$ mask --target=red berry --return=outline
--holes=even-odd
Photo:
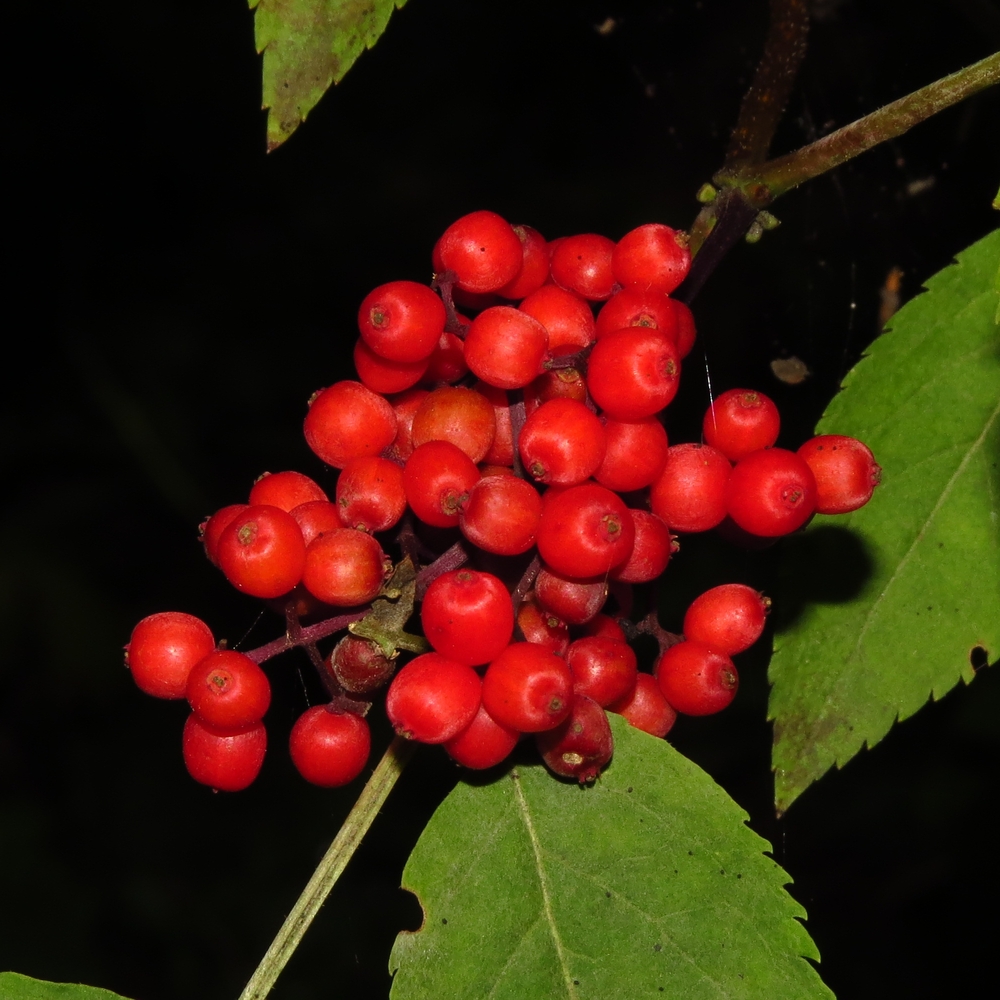
[[[524,257],[521,241],[510,224],[494,212],[482,210],[467,214],[450,225],[435,244],[432,255],[433,266],[438,274],[447,269],[456,273],[458,288],[475,293],[496,292],[515,279],[521,269]]]
[[[560,656],[564,655],[570,641],[568,625],[559,618],[540,606],[532,593],[518,606],[516,618],[517,624],[526,641],[543,646]]]
[[[639,227],[626,234],[615,247],[612,257],[612,267],[615,280],[624,285],[635,283],[643,287],[652,287],[668,294],[676,288],[686,276],[690,268],[691,259],[686,234],[661,224],[651,223]]]
[[[623,501],[613,492],[596,484],[585,483],[564,489],[543,505],[537,540],[540,557],[552,569],[567,576],[580,578],[600,576],[627,559],[631,553],[634,540],[634,524]]]
[[[404,666],[393,679],[386,696],[386,712],[396,733],[419,742],[435,744],[447,742],[468,726],[474,718],[479,708],[482,684],[478,675],[470,666],[449,659],[433,651],[417,657]]]
[[[483,311],[473,321],[466,334],[464,345],[464,359],[470,370],[479,378],[491,385],[504,389],[516,389],[525,387],[541,372],[548,346],[548,336],[544,326],[532,317],[511,306],[494,306]]]
[[[473,721],[458,734],[444,744],[444,749],[456,762],[471,769],[481,770],[494,766],[507,758],[516,746],[520,733],[495,721],[481,704]]]
[[[188,718],[183,729],[182,748],[185,765],[192,778],[219,791],[239,791],[249,786],[256,778],[262,766],[267,746],[266,728],[260,722],[238,730],[218,729],[202,721],[193,712]]]
[[[520,304],[519,309],[538,320],[547,330],[549,352],[555,356],[574,353],[586,347],[595,340],[595,322],[589,303],[579,296],[556,285],[545,285],[524,299]]]
[[[673,341],[656,329],[641,327],[629,327],[606,335],[596,342],[588,360],[587,384],[595,403],[614,419],[625,421],[637,421],[656,414],[671,402],[678,389],[681,369],[679,355]]]
[[[204,546],[207,558],[218,567],[218,540],[224,530],[228,525],[238,514],[247,509],[248,504],[233,504],[220,509],[203,522],[199,527],[200,538]]]
[[[489,552],[500,555],[519,555],[534,546],[541,515],[542,501],[536,489],[524,480],[508,474],[485,476],[477,481],[468,494],[468,498],[459,514],[459,526],[463,534],[475,545]]]
[[[762,393],[751,390],[733,389],[723,393],[708,408],[703,421],[703,432],[705,443],[723,453],[730,461],[735,462],[754,451],[772,446],[777,439],[780,429],[780,417],[776,406],[771,399]]]
[[[801,527],[815,511],[817,483],[807,463],[793,452],[778,448],[771,448],[751,453],[739,461],[730,474],[726,489],[727,512],[737,526],[754,535],[769,538],[787,534]]]
[[[380,357],[360,338],[355,345],[353,353],[354,364],[360,380],[365,387],[378,394],[382,395],[401,392],[413,386],[424,377],[429,367],[429,358],[424,358],[411,362],[396,361]]]
[[[631,555],[626,562],[613,568],[610,573],[611,579],[630,584],[650,582],[660,576],[664,571],[677,544],[666,524],[656,515],[641,509],[629,510],[633,520],[635,532],[635,541]]]
[[[700,532],[708,530],[722,522],[726,515],[726,488],[731,471],[731,465],[724,455],[711,447],[690,443],[669,447],[663,471],[651,487],[650,499],[653,512],[673,530],[681,532]]]
[[[695,599],[686,612],[683,625],[685,639],[702,642],[730,656],[748,649],[762,634],[766,618],[771,606],[770,600],[752,588],[742,584],[725,584],[710,589]]]
[[[367,762],[370,752],[370,729],[365,719],[353,713],[332,711],[326,706],[318,705],[307,709],[297,720],[290,733],[289,748],[293,764],[305,780],[320,787],[331,788],[346,785],[359,775]]]
[[[525,225],[513,225],[512,228],[522,244],[522,259],[521,266],[515,278],[499,289],[497,293],[505,298],[518,300],[530,295],[543,286],[549,277],[549,258],[547,244],[544,238],[537,230]]]
[[[427,359],[437,344],[445,326],[446,316],[444,305],[438,295],[428,287],[411,281],[401,280],[381,285],[367,295],[359,308],[358,324],[362,339],[376,355],[392,361],[410,363]]]
[[[571,643],[566,653],[566,659],[573,675],[574,692],[592,699],[600,706],[605,707],[620,700],[632,692],[636,684],[637,672],[637,658],[632,648],[624,642],[609,638],[595,636],[578,639]]]
[[[304,543],[307,547],[318,535],[329,531],[341,529],[344,525],[337,504],[327,501],[309,501],[294,508],[289,512],[299,526],[302,533]]]
[[[816,511],[823,514],[843,514],[858,509],[869,501],[881,478],[881,470],[869,448],[857,439],[841,435],[819,435],[802,445],[797,453],[809,466],[815,477],[817,486]]]
[[[255,482],[249,494],[249,506],[270,505],[288,512],[300,504],[313,501],[325,501],[329,499],[326,493],[315,481],[301,473],[293,471],[287,471],[274,474],[265,472]]]
[[[618,701],[608,706],[608,710],[620,715],[632,726],[652,735],[661,738],[666,736],[676,720],[677,712],[665,699],[655,678],[651,674],[639,673],[634,690]]]
[[[580,625],[590,620],[599,613],[606,601],[608,588],[606,575],[602,575],[584,579],[569,577],[543,565],[536,576],[534,587],[535,597],[541,607],[567,624]]]
[[[677,712],[694,716],[713,714],[727,707],[735,697],[738,686],[738,674],[730,658],[723,653],[701,642],[685,641],[670,647],[657,660],[654,669],[657,682],[664,697]]]
[[[468,497],[470,491],[480,478],[479,470],[469,457],[456,446],[446,441],[430,441],[415,449],[407,461],[403,471],[404,488],[409,505],[420,520],[435,527],[455,527],[459,522],[459,514]]]
[[[519,440],[519,452],[525,470],[535,481],[566,486],[578,484],[591,477],[603,460],[606,448],[604,429],[598,417],[582,403],[571,399],[557,399],[542,404],[525,421]]]
[[[327,464],[341,469],[350,459],[367,455],[378,455],[393,442],[396,435],[396,419],[391,405],[383,398],[357,381],[341,381],[317,393],[310,402],[304,425],[305,438],[312,451]]]
[[[414,414],[411,429],[411,439],[415,448],[430,441],[449,441],[466,453],[475,464],[482,461],[489,452],[496,433],[496,422],[493,404],[483,395],[469,388],[447,386],[433,390],[425,397]]]
[[[367,694],[384,686],[394,674],[395,662],[387,658],[380,648],[370,640],[347,633],[339,641],[324,662],[327,669],[344,690],[351,694]]]
[[[337,481],[335,497],[340,520],[344,526],[371,532],[385,531],[397,524],[405,512],[406,502],[402,468],[389,460],[375,456],[353,459],[345,465]]]
[[[660,475],[666,463],[668,452],[668,438],[663,426],[656,417],[652,416],[634,422],[626,422],[605,418],[603,422],[606,446],[604,458],[594,474],[594,478],[603,486],[620,493],[635,491],[651,485]]]
[[[179,699],[184,697],[188,675],[194,666],[215,649],[215,641],[210,629],[203,621],[189,614],[178,612],[161,612],[142,619],[134,628],[129,642],[125,647],[125,662],[139,688],[147,694],[164,699]]]
[[[432,582],[425,593],[421,608],[421,620],[425,637],[435,650],[450,659],[473,666],[489,663],[510,643],[514,625],[514,611],[510,595],[502,582],[494,575],[463,567],[443,574]]]
[[[500,724],[520,732],[538,732],[553,728],[570,714],[572,698],[572,675],[564,660],[543,646],[526,642],[517,642],[510,645],[490,663],[483,678],[482,703],[491,716]]]
[[[240,591],[261,598],[276,598],[289,592],[301,580],[305,559],[305,546],[302,533],[295,519],[287,512],[277,507],[262,505],[248,507],[229,524],[220,537],[218,548],[219,565],[228,580]]]
[[[271,691],[267,676],[258,664],[243,654],[229,650],[214,650],[196,664],[188,676],[185,692],[190,707],[204,723],[222,729],[240,729],[260,722],[270,705]]]
[[[328,604],[340,607],[350,607],[365,604],[377,596],[387,575],[388,561],[377,540],[367,533],[351,528],[343,528],[318,535],[306,549],[302,581],[309,593]]]
[[[630,285],[621,289],[606,302],[597,315],[595,326],[595,334],[598,339],[617,330],[635,326],[658,329],[676,343],[677,339],[676,328],[677,321],[676,302],[657,289],[636,285]]]
[[[611,759],[613,752],[613,737],[605,711],[594,700],[576,693],[570,715],[556,728],[536,735],[536,743],[546,766],[556,775],[577,780],[581,785],[594,781]]]
[[[553,251],[551,259],[551,276],[556,285],[573,292],[590,301],[602,301],[611,297],[615,281],[612,271],[612,255],[615,245],[609,238],[596,234],[580,234],[562,239]]]

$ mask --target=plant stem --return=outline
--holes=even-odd
[[[946,108],[1000,81],[1000,52],[911,93],[795,152],[779,157],[761,165],[724,168],[714,178],[716,184],[741,187],[759,207],[806,181],[827,171],[881,143],[904,133],[917,124]]]
[[[416,744],[398,736],[393,739],[338,833],[240,996],[239,1000],[261,1000],[269,994],[279,976],[369,828],[414,752]]]
[[[799,67],[805,55],[809,18],[806,0],[770,0],[770,22],[764,49],[753,80],[743,100],[737,125],[733,132],[726,156],[726,164],[730,166],[761,162],[766,158],[771,142],[788,100]]]

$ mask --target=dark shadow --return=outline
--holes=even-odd
[[[783,557],[775,586],[773,620],[777,629],[787,629],[793,625],[808,604],[820,603],[829,604],[845,603],[856,597],[872,574],[874,561],[862,537],[846,528],[832,525],[823,526],[785,540],[782,553]]]

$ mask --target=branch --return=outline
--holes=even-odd
[[[753,80],[743,100],[737,125],[732,135],[726,156],[727,166],[762,162],[766,158],[771,142],[787,103],[799,67],[805,55],[809,21],[806,0],[771,0],[769,29],[762,56]]]
[[[752,200],[761,207],[805,181],[824,173],[881,143],[898,136],[931,116],[1000,81],[1000,53],[996,53],[976,63],[913,92],[801,149],[758,166],[724,167],[713,180],[719,185],[740,187],[746,193],[753,189]],[[761,201],[761,185],[767,190],[766,200]]]
[[[239,1000],[261,1000],[269,994],[279,976],[369,828],[416,748],[416,744],[397,736],[393,739],[338,833],[240,996]]]

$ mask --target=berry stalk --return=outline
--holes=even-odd
[[[397,736],[392,741],[363,789],[351,811],[240,996],[239,1000],[261,1000],[269,994],[279,976],[377,815],[416,748],[416,743]]]

